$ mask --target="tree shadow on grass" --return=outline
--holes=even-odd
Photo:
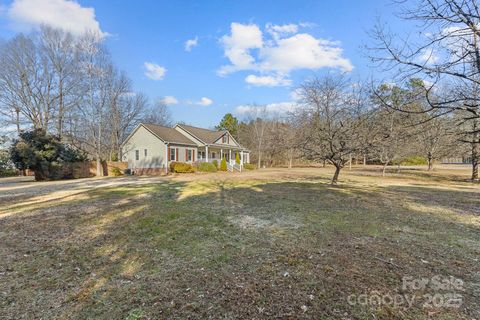
[[[415,196],[417,189],[386,189],[385,193],[372,192],[361,187],[343,185],[335,187],[317,180],[294,182],[246,183],[242,185],[221,181],[198,185],[194,182],[168,182],[161,184],[98,189],[90,192],[83,203],[67,202],[29,217],[14,216],[1,220],[2,240],[6,246],[0,253],[7,261],[0,262],[1,270],[5,275],[0,281],[7,289],[8,297],[0,306],[10,318],[28,314],[33,317],[88,318],[124,318],[133,313],[152,318],[262,318],[275,317],[312,318],[350,316],[354,318],[370,317],[373,312],[377,317],[408,318],[427,317],[426,311],[418,305],[404,313],[384,307],[366,308],[348,305],[346,298],[351,293],[367,293],[374,289],[390,293],[401,286],[401,276],[460,275],[469,279],[477,268],[472,261],[463,258],[469,246],[451,248],[449,243],[433,244],[432,239],[444,239],[434,231],[449,227],[451,232],[461,232],[463,224],[448,217],[421,215],[413,209],[406,209],[399,194]],[[472,295],[468,292],[468,310],[442,310],[446,315],[463,316],[479,314]],[[475,228],[463,234],[465,239],[476,241]],[[423,201],[421,195],[411,201]],[[439,191],[433,188],[425,193]]]

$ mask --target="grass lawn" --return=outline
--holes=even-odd
[[[480,319],[480,187],[463,180],[469,176],[467,171],[438,170],[433,173],[411,170],[381,178],[378,169],[356,168],[342,171],[338,187],[328,184],[333,171],[328,168],[300,169],[268,169],[239,174],[222,173],[185,175],[152,180],[147,183],[130,183],[72,192],[58,191],[27,198],[20,184],[18,193],[0,202],[0,318],[13,319],[27,318],[154,319],[162,318],[263,319],[267,318],[396,319]],[[464,283],[456,288],[433,288],[430,283],[424,288],[402,288],[402,277],[433,279],[459,278]],[[400,296],[415,297],[411,305],[395,306],[387,300],[382,303],[362,303],[357,299],[363,294],[395,297]],[[461,304],[456,308],[438,303],[438,299],[446,299],[450,293],[461,294]],[[429,295],[439,298],[429,307]],[[44,188],[47,184],[39,184],[24,188]]]

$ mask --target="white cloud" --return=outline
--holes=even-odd
[[[145,72],[145,76],[152,80],[162,80],[164,77],[167,70],[163,67],[157,64],[150,62],[145,62],[144,64]]]
[[[291,80],[287,79],[285,79],[282,77],[277,75],[275,76],[258,76],[251,74],[252,75],[248,75],[245,79],[246,83],[256,86],[287,86],[291,84]]]
[[[7,10],[8,17],[11,23],[13,28],[23,30],[34,27],[37,28],[43,24],[49,25],[56,28],[60,28],[68,31],[76,35],[79,35],[87,31],[97,33],[100,37],[104,37],[109,34],[100,30],[100,25],[95,16],[95,10],[91,7],[83,7],[75,1],[69,0],[14,0]]]
[[[166,96],[162,98],[161,97],[161,102],[166,105],[172,105],[177,104],[180,102],[173,96]]]
[[[230,61],[232,65],[224,66],[218,71],[221,76],[235,71],[248,69],[252,68],[255,61],[254,57],[250,53],[251,49],[260,48],[263,46],[262,33],[258,26],[253,24],[245,25],[238,23],[231,23],[231,34],[222,37],[221,42],[224,47],[224,54]]]
[[[421,62],[425,62],[427,64],[433,64],[439,61],[439,57],[435,51],[431,48],[426,48],[428,49],[423,49],[420,53],[420,54],[419,58]]]
[[[206,106],[213,104],[213,100],[207,97],[203,97],[198,101],[193,101],[195,102],[189,101],[188,103],[193,105]]]
[[[317,38],[307,33],[298,33],[299,25],[293,24],[279,25],[267,24],[265,38],[264,34],[257,25],[253,24],[244,25],[239,23],[231,23],[231,34],[223,36],[221,42],[224,48],[225,55],[231,63],[221,67],[217,72],[223,76],[238,71],[252,70],[263,74],[259,76],[251,75],[244,78],[248,83],[257,85],[274,86],[281,86],[290,81],[288,77],[292,71],[303,69],[316,70],[323,68],[332,68],[339,69],[344,72],[349,72],[354,68],[349,59],[343,57],[343,50],[338,42]]]
[[[266,27],[266,31],[272,35],[273,37],[277,39],[283,36],[285,36],[289,34],[296,33],[298,32],[298,25],[294,24],[276,25],[271,24],[267,24]]]
[[[262,61],[260,69],[279,72],[288,72],[298,69],[318,69],[327,67],[332,68],[336,68],[348,72],[352,70],[353,66],[349,60],[342,57],[343,50],[335,43],[327,40],[317,39],[308,34],[296,34],[291,37],[278,40],[274,46],[263,48],[261,55]]]
[[[188,39],[185,43],[185,51],[189,52],[193,49],[192,48],[198,45],[198,36],[197,36],[193,39]]]
[[[302,95],[300,94],[299,90],[292,90],[294,91],[290,92],[290,97],[291,97],[293,101],[300,101],[302,99]]]
[[[279,103],[273,103],[262,106],[252,105],[240,105],[235,108],[235,113],[239,115],[246,115],[250,113],[255,113],[259,112],[264,108],[265,112],[269,114],[283,114],[294,111],[298,105],[293,102],[281,102]]]

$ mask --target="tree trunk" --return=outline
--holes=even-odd
[[[363,158],[363,165],[365,168],[366,164],[366,155],[364,155]]]
[[[15,108],[16,118],[16,123],[17,133],[19,137],[21,132],[20,125],[20,110],[19,108]],[[22,176],[26,176],[26,169],[22,169],[21,172]]]
[[[20,125],[20,110],[19,108],[15,108],[16,118],[16,123],[17,133],[19,136],[21,132]]]
[[[340,166],[336,165],[335,166],[335,172],[331,182],[332,185],[337,184],[338,179],[341,168]]]
[[[63,87],[63,80],[61,79],[59,83],[59,106],[57,124],[57,133],[60,140],[62,139],[63,133],[63,126],[64,110],[64,106]]]
[[[96,160],[96,175],[97,177],[102,176],[103,176],[103,170],[100,157],[97,153]]]
[[[352,170],[352,162],[353,160],[351,155],[350,154],[349,161],[349,170]]]
[[[323,167],[326,167],[326,160],[323,160]]]
[[[388,165],[388,162],[387,162],[385,163],[384,164],[382,170],[382,177],[385,177],[386,173],[386,169]]]
[[[258,165],[258,169],[262,168],[261,167],[261,150],[260,152],[261,148],[259,144],[258,151],[258,161],[257,159]]]
[[[426,170],[431,171],[433,168],[433,161],[432,157],[433,158],[430,152],[429,152],[427,156],[428,165],[428,169]]]
[[[401,165],[399,162],[397,166],[397,171],[395,172],[400,173],[401,169]]]
[[[472,157],[472,173],[471,180],[475,182],[476,182],[480,181],[479,178],[479,168],[478,170],[479,162],[479,157],[480,155],[478,150],[478,146],[479,144],[474,142],[473,140],[472,147],[472,151],[471,155]]]

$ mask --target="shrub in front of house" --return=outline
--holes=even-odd
[[[218,163],[218,161],[217,160],[213,160],[212,163],[215,167],[216,168],[218,169],[219,168]]]
[[[198,171],[205,172],[217,172],[217,166],[216,166],[212,163],[207,162],[203,162],[198,165]]]
[[[237,165],[240,165],[240,159],[241,161],[239,153],[236,153],[236,160],[235,160]]]
[[[173,168],[172,172],[179,173],[192,173],[196,170],[194,168],[191,164],[180,162],[175,162],[174,166],[173,164]],[[172,166],[171,167],[172,169]]]
[[[177,163],[178,163],[180,162],[173,161],[169,163],[169,171],[171,172],[175,172],[175,167]]]
[[[254,170],[255,168],[255,166],[254,165],[249,163],[246,163],[243,165],[244,169],[249,170]]]
[[[221,161],[220,167],[220,171],[227,171],[227,163],[225,158],[224,157]]]
[[[123,175],[122,171],[117,167],[113,167],[111,170],[111,172],[113,175],[114,176],[119,176]]]

